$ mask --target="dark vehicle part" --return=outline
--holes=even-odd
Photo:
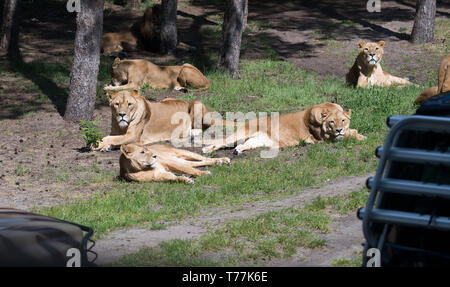
[[[376,153],[380,160],[375,177],[367,180],[366,184],[370,191],[370,195],[365,208],[358,210],[357,217],[363,220],[363,229],[366,242],[364,247],[363,266],[367,265],[368,258],[365,253],[371,248],[376,248],[380,251],[381,266],[450,266],[450,117],[414,115],[405,117],[399,116],[390,116],[387,122],[391,129],[386,139],[384,146],[377,148]],[[450,115],[450,109],[446,112],[442,112],[442,107],[449,108],[449,103],[445,103],[450,95],[444,96],[428,101],[417,111],[423,114],[429,114]]]
[[[4,208],[0,208],[0,266],[67,266],[67,262],[71,259],[72,254],[68,253],[69,249],[76,248],[79,252],[79,266],[96,266],[92,263],[96,258],[96,254],[90,250],[95,244],[90,238],[94,231],[88,227],[65,221],[45,216],[14,209]],[[88,258],[88,253],[94,254],[95,258],[89,262]],[[89,241],[92,243],[90,247],[87,247]]]

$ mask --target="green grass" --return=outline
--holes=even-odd
[[[328,232],[331,221],[331,214],[347,214],[364,205],[368,192],[365,188],[360,190],[333,197],[323,199],[319,197],[303,208],[291,208],[275,211],[270,211],[254,217],[229,221],[217,229],[212,229],[198,240],[172,240],[151,248],[147,247],[133,254],[128,255],[113,263],[114,266],[212,266],[263,265],[273,259],[280,258],[290,258],[295,255],[299,247],[314,249],[326,245],[326,241],[320,235]],[[346,267],[361,266],[360,256],[356,259],[340,258],[334,259],[332,265]]]
[[[333,260],[332,265],[335,267],[362,267],[362,259],[360,258],[353,259],[345,258],[337,258]]]
[[[226,223],[224,227],[212,231],[195,241],[183,240],[173,240],[163,243],[156,247],[150,248],[143,248],[137,253],[125,256],[112,265],[117,266],[232,266],[243,262],[247,265],[261,264],[260,262],[276,258],[287,258],[295,254],[297,248],[301,246],[314,249],[325,245],[325,241],[316,234],[327,233],[330,220],[328,216],[318,214],[299,208],[290,208],[284,210],[268,212],[250,219],[241,220],[234,220]]]
[[[375,148],[382,144],[387,130],[385,123],[386,117],[393,114],[411,114],[414,110],[412,102],[420,91],[421,87],[354,89],[346,86],[342,81],[319,76],[301,70],[285,62],[269,60],[245,62],[241,65],[241,79],[232,80],[222,73],[212,72],[207,75],[213,84],[209,92],[200,97],[210,110],[216,110],[224,114],[227,111],[241,111],[245,113],[249,111],[297,111],[330,99],[325,95],[337,95],[338,103],[344,107],[352,109],[351,127],[356,128],[369,139],[363,142],[347,139],[340,142],[293,147],[285,149],[275,159],[261,159],[257,153],[245,159],[233,161],[231,166],[211,167],[212,175],[197,178],[195,185],[191,186],[175,183],[128,183],[113,178],[107,190],[95,193],[88,199],[75,204],[68,204],[41,210],[45,214],[91,226],[98,236],[117,228],[161,220],[171,220],[199,214],[205,208],[235,205],[240,203],[280,197],[300,192],[305,187],[321,183],[326,180],[349,175],[362,175],[375,169],[377,161],[374,155]],[[104,179],[111,178],[108,174]],[[154,209],[155,205],[162,208]]]

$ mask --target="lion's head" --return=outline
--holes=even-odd
[[[139,95],[137,90],[131,91],[125,90],[119,92],[107,91],[107,95],[110,105],[112,112],[113,120],[116,119],[117,123],[120,128],[127,128],[131,122],[136,118],[136,114],[139,109]]]
[[[322,103],[322,104],[315,106],[311,110],[311,117],[310,121],[317,126],[320,126],[320,135],[326,139],[333,140],[340,140],[347,134],[349,130],[350,122],[351,110],[344,111],[342,107],[336,104],[332,103]]]
[[[112,72],[111,85],[116,86],[127,84],[128,80],[128,75],[127,66],[126,68],[124,64],[121,65],[121,60],[118,58],[116,58],[113,63],[112,68]]]
[[[147,170],[154,168],[157,164],[157,155],[153,153],[150,149],[134,144],[128,144],[126,145],[122,145],[120,149],[121,149],[122,154],[131,166],[133,169],[142,171]]]
[[[376,65],[381,61],[383,53],[384,53],[385,42],[384,41],[374,42],[369,42],[359,41],[357,45],[359,53],[361,53],[359,55],[362,59],[365,64],[372,66]]]

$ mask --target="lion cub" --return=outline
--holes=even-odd
[[[176,176],[173,172],[198,176],[209,174],[210,172],[197,169],[195,167],[227,164],[230,163],[230,159],[225,157],[223,158],[208,158],[192,152],[163,145],[140,146],[135,144],[121,145],[120,170],[120,175],[124,178],[131,181],[177,181],[192,184],[194,183],[193,179],[183,176]]]
[[[389,87],[393,85],[408,85],[412,83],[406,79],[394,76],[382,70],[380,63],[384,53],[385,43],[384,41],[374,42],[369,42],[359,41],[357,45],[359,53],[352,67],[346,76],[347,83],[356,87],[365,87],[376,86]]]

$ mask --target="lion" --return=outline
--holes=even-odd
[[[414,103],[419,104],[438,94],[450,91],[450,55],[445,58],[442,61],[439,68],[438,75],[438,86],[434,86],[426,89],[417,97]]]
[[[193,179],[183,176],[177,176],[173,172],[195,176],[210,174],[210,172],[197,169],[196,167],[229,164],[231,160],[227,157],[219,158],[210,158],[202,156],[196,153],[163,145],[140,146],[135,144],[121,145],[120,168],[120,175],[127,180],[132,181],[176,181],[190,184],[194,183]]]
[[[394,76],[382,70],[380,63],[384,53],[385,43],[384,41],[374,42],[369,42],[359,41],[357,45],[359,53],[353,65],[346,76],[346,80],[348,84],[357,87],[365,87],[376,86],[389,87],[393,85],[409,85],[413,84],[409,80]]]
[[[366,140],[365,136],[359,134],[357,130],[349,128],[350,122],[351,110],[344,111],[342,107],[333,103],[326,102],[318,105],[313,106],[301,112],[285,114],[280,115],[278,121],[278,131],[272,131],[272,118],[268,117],[261,122],[261,119],[255,119],[247,122],[230,136],[224,140],[220,139],[209,142],[209,145],[202,149],[202,153],[208,153],[231,145],[235,146],[234,153],[238,155],[247,150],[254,149],[259,147],[280,148],[297,145],[301,142],[310,143],[319,143],[328,140],[340,140],[345,137],[351,137],[360,140]],[[236,142],[243,142],[243,143],[236,146]],[[267,130],[261,130],[262,125]]]
[[[157,66],[149,61],[140,59],[130,60],[122,60],[116,58],[112,67],[112,77],[111,84],[103,88],[106,90],[116,90],[139,89],[144,85],[148,84],[152,89],[161,89],[165,88],[170,89],[174,89],[180,91],[186,91],[187,87],[197,88],[192,91],[204,91],[210,88],[210,81],[196,68],[188,63],[181,66]]]
[[[181,136],[196,135],[213,125],[224,125],[229,126],[231,123],[214,119],[212,115],[200,101],[195,100],[191,102],[168,98],[160,102],[149,102],[135,90],[131,91],[126,90],[117,92],[108,91],[107,94],[112,114],[111,131],[110,135],[103,138],[93,150],[108,151],[123,144],[136,143],[143,145],[163,141],[171,140],[174,133]],[[180,121],[175,120],[176,124],[172,124],[172,117],[178,113]]]
[[[127,48],[132,47],[131,49],[135,48],[138,44],[138,40],[132,31],[123,31],[119,32],[105,33],[102,38],[101,52],[105,55],[114,55],[119,53],[123,51],[125,44]]]
[[[159,36],[160,24],[160,5],[157,4],[146,9],[142,18],[132,25],[130,29],[118,32],[105,33],[102,38],[101,50],[104,55],[116,55],[120,53],[124,50],[134,50],[139,47],[143,47],[149,50],[159,49],[160,35]]]

